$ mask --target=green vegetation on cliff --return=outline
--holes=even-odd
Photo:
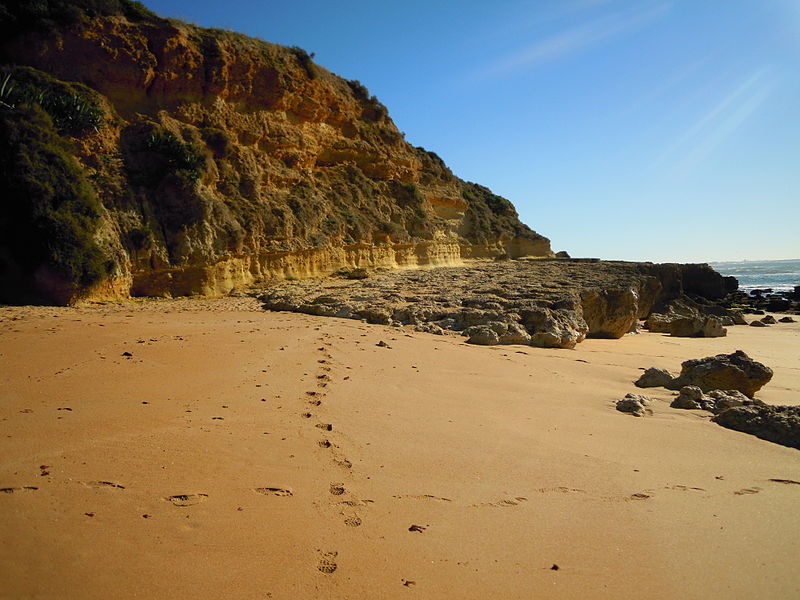
[[[0,213],[0,237],[3,241],[0,257],[0,278],[5,302],[22,297],[29,300],[52,300],[47,297],[38,297],[37,286],[41,283],[67,296],[76,289],[96,282],[108,274],[110,267],[93,238],[99,216],[100,206],[94,192],[71,153],[69,145],[58,134],[51,118],[36,104],[0,111],[0,184],[3,191],[3,209]]]
[[[457,179],[436,154],[410,146],[390,118],[387,108],[358,81],[341,79],[313,61],[314,55],[298,47],[289,48],[226,31],[206,29],[153,15],[139,3],[126,0],[39,0],[23,3],[0,0],[0,118],[3,130],[0,185],[15,191],[4,199],[9,205],[0,220],[0,286],[61,303],[93,283],[105,280],[106,285],[94,287],[114,296],[223,293],[261,278],[333,272],[343,266],[383,266],[450,263],[465,258],[550,253],[548,241],[520,223],[512,205],[483,187]]]

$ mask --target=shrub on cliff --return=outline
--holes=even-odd
[[[37,296],[47,300],[47,284],[37,289],[35,279],[45,271],[54,274],[62,285],[87,286],[103,278],[111,268],[93,238],[100,217],[100,204],[82,170],[70,154],[67,142],[57,134],[52,120],[40,107],[33,105],[0,110],[0,187],[4,190],[3,207],[0,213],[0,279],[5,301],[14,301]]]
[[[102,124],[102,112],[93,90],[81,84],[60,81],[41,71],[28,67],[1,67],[0,72],[0,106],[10,110],[18,106],[37,104],[51,117],[58,133],[76,136],[96,129]]]

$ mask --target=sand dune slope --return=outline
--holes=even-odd
[[[629,335],[621,340],[588,340],[572,351],[513,346],[473,348],[458,337],[428,335],[350,321],[260,311],[253,301],[227,299],[65,309],[0,308],[0,565],[0,598],[407,598],[788,598],[800,595],[796,558],[800,544],[800,452],[718,427],[703,412],[669,409],[671,391],[647,390],[656,399],[653,416],[637,418],[614,411],[614,401],[633,391],[640,367],[659,366],[678,372],[680,361],[741,348],[776,371],[774,379],[758,396],[773,403],[800,403],[800,325],[731,328],[728,338],[676,339],[654,334]]]

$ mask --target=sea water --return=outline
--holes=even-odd
[[[787,259],[785,260],[728,262],[713,262],[709,263],[716,271],[725,276],[735,276],[739,283],[739,289],[743,291],[770,288],[776,291],[790,291],[800,284],[800,259]]]

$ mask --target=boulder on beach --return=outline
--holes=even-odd
[[[792,323],[796,322],[792,317],[786,316],[779,319],[778,318],[778,322],[783,323]]]
[[[641,417],[647,414],[652,414],[652,412],[647,406],[652,402],[652,398],[637,394],[629,393],[624,396],[626,397],[616,402],[616,409],[621,412],[625,412],[634,416]]]
[[[682,363],[682,369],[680,375],[668,386],[672,389],[678,389],[688,385],[696,386],[705,392],[718,389],[729,390],[738,390],[751,399],[755,393],[771,380],[773,371],[761,363],[753,360],[743,351],[738,350],[731,354],[721,354],[714,356],[689,360]]]
[[[767,327],[768,325],[762,321],[758,320],[753,321],[748,324],[753,327]]]
[[[800,449],[800,406],[785,406],[751,405],[730,408],[719,413],[712,420],[723,427],[750,434],[765,440],[793,448]]]
[[[777,323],[776,319],[771,315],[766,315],[768,316],[763,317],[760,321],[768,325],[775,324]]]
[[[672,382],[674,378],[667,370],[654,367],[652,367],[645,370],[638,380],[633,384],[641,388],[658,387],[667,387]]]
[[[670,406],[674,408],[685,409],[698,409],[710,411],[716,414],[730,408],[738,406],[757,404],[764,404],[757,400],[752,400],[737,390],[725,390],[715,389],[706,394],[698,387],[689,385],[680,389],[680,393],[672,402]]]

